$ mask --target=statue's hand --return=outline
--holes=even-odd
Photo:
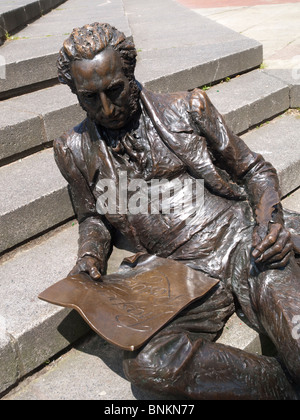
[[[91,256],[85,256],[80,258],[79,258],[76,264],[69,274],[69,276],[79,274],[80,272],[84,272],[90,275],[90,277],[94,280],[99,280],[101,277],[101,269],[99,261],[95,258]]]
[[[261,233],[262,227],[258,225],[254,228],[253,239],[253,250],[252,254],[257,264],[272,269],[285,267],[288,263],[293,249],[293,244],[291,238],[291,234],[279,223],[273,223],[275,224],[270,224],[267,233],[263,240]]]

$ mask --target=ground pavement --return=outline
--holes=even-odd
[[[299,0],[224,0],[179,0],[181,4],[185,5],[201,15],[209,18],[250,38],[255,39],[263,44],[264,54],[264,67],[275,69],[300,69],[300,30],[299,28],[300,4]]]

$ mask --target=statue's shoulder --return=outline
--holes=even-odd
[[[142,92],[141,93],[141,98],[146,100],[150,102],[155,106],[158,106],[163,104],[166,105],[175,105],[176,103],[189,100],[190,92],[186,91],[172,92],[171,93],[167,92],[156,92],[143,88]]]
[[[174,132],[189,132],[194,129],[191,116],[195,113],[202,114],[206,107],[207,99],[207,95],[200,89],[195,89],[191,91],[182,91],[171,93],[157,93],[145,89],[141,93],[141,99],[150,117],[154,122],[157,118],[167,128]]]
[[[71,151],[75,151],[76,149],[81,147],[82,141],[83,136],[87,134],[88,132],[88,128],[87,119],[86,119],[76,126],[61,135],[61,136],[54,140],[53,146],[56,153],[59,153],[67,148],[71,150]]]
[[[209,100],[208,96],[205,91],[204,91],[199,88],[196,88],[189,92],[188,102],[189,106],[189,110],[192,114],[192,112],[203,113],[207,107]]]
[[[200,111],[205,109],[208,98],[207,94],[199,88],[194,89],[189,91],[183,91],[168,93],[157,93],[143,88],[142,95],[142,99],[146,97],[147,102],[163,113],[171,109],[176,112],[182,113],[183,110],[190,111]]]

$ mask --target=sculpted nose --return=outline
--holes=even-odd
[[[110,101],[109,98],[104,94],[106,93],[100,93],[100,98],[102,105],[103,113],[104,113],[106,117],[110,117],[112,114],[114,110],[114,106],[113,105]]]

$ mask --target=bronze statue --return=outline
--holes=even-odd
[[[74,30],[61,49],[58,64],[60,82],[69,85],[87,114],[87,119],[54,142],[55,158],[62,173],[68,182],[79,223],[79,247],[77,263],[70,275],[86,272],[92,279],[101,281],[116,237],[120,233],[130,242],[136,251],[179,262],[220,281],[207,295],[186,308],[145,344],[141,350],[125,353],[124,369],[128,378],[133,384],[154,392],[180,398],[203,399],[297,399],[297,388],[300,383],[300,335],[295,322],[300,314],[300,269],[296,259],[300,254],[300,215],[283,209],[280,200],[279,184],[275,169],[262,156],[251,151],[242,140],[228,129],[223,119],[204,92],[199,89],[188,92],[157,94],[144,89],[135,79],[136,50],[131,40],[109,24],[94,23]],[[192,223],[188,223],[176,212],[149,211],[131,212],[118,201],[114,203],[116,211],[106,211],[98,205],[105,192],[100,180],[111,180],[115,186],[120,186],[120,173],[126,174],[125,188],[131,180],[149,183],[153,180],[202,180],[204,184],[204,204]],[[234,348],[215,343],[226,321],[240,307],[253,328],[269,336],[277,348],[278,358],[250,354]]]

